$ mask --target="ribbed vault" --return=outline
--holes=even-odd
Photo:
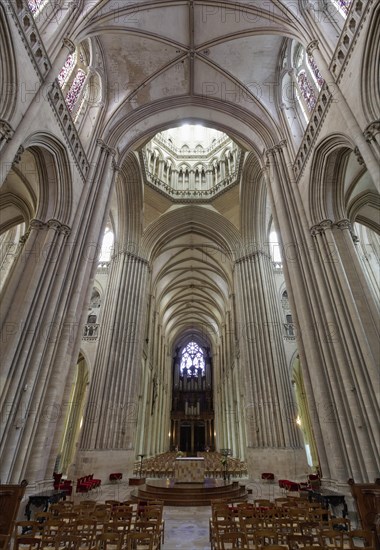
[[[216,344],[221,331],[232,290],[232,275],[233,259],[240,247],[240,239],[237,230],[222,216],[208,208],[193,205],[178,208],[168,212],[147,228],[143,236],[142,247],[151,263],[152,269],[152,293],[155,297],[157,311],[169,346],[184,334],[197,334]]]

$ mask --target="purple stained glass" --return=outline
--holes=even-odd
[[[305,72],[306,71],[301,71],[297,77],[298,84],[305,101],[307,105],[309,111],[312,111],[316,103],[316,96],[314,90],[309,81]]]
[[[28,6],[33,15],[37,13],[40,8],[46,3],[46,0],[28,0]]]
[[[65,100],[69,111],[72,111],[76,103],[81,92],[86,78],[86,74],[83,70],[79,69],[69,90],[66,96]]]
[[[76,60],[75,52],[71,54],[69,54],[58,76],[58,80],[61,88],[69,76],[75,64]]]
[[[308,56],[308,58],[309,64],[314,75],[319,86],[322,87],[323,83],[324,85],[324,80],[313,57],[314,56]]]
[[[334,0],[336,4],[345,14],[346,15],[348,15],[349,10],[352,3],[352,0]]]

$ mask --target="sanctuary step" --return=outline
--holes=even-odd
[[[214,499],[227,499],[231,502],[239,502],[247,500],[248,494],[244,485],[239,484],[239,482],[224,482],[223,480],[207,479],[202,483],[177,483],[173,480],[152,480],[131,493],[132,500],[163,500],[165,505],[176,506],[209,506]]]

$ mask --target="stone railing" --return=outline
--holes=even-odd
[[[15,22],[20,35],[23,42],[41,83],[44,81],[45,77],[51,68],[51,65],[48,56],[37,28],[35,24],[33,16],[26,2],[22,0],[8,0],[7,3],[10,9],[11,14]]]
[[[326,115],[328,107],[332,99],[332,95],[328,90],[327,84],[325,82],[322,87],[315,106],[311,114],[310,119],[305,132],[294,162],[294,172],[297,179],[302,175],[305,166],[313,147],[315,141],[319,133]]]
[[[284,339],[290,341],[295,341],[296,338],[295,333],[295,324],[293,323],[284,323],[284,327],[285,331],[284,335]]]
[[[331,62],[329,69],[337,84],[340,80],[351,56],[359,34],[370,9],[375,0],[355,0],[352,4]],[[297,181],[301,176],[316,139],[320,131],[328,109],[333,98],[333,94],[329,90],[326,81],[321,88],[315,107],[312,112],[303,138],[296,156],[293,168]],[[330,87],[333,91],[334,86],[330,82]]]
[[[98,263],[98,268],[97,266],[96,274],[108,274],[110,266],[110,262],[108,261],[102,261]]]
[[[208,156],[212,153],[218,148],[221,147],[232,139],[227,136],[228,135],[224,135],[215,141],[208,147],[201,150],[202,151],[192,150],[182,151],[176,147],[173,143],[158,133],[154,138],[154,140],[174,154],[179,157],[185,157],[187,158]]]
[[[169,195],[171,199],[183,202],[196,200],[197,201],[208,201],[212,200],[219,195],[239,182],[242,168],[242,162],[244,157],[239,150],[236,161],[238,169],[223,178],[223,179],[207,189],[178,189],[165,182],[150,172],[147,167],[147,160],[144,152],[140,152],[140,156],[141,162],[144,168],[144,179],[146,184],[163,194]]]
[[[88,161],[76,128],[66,104],[58,79],[55,79],[51,89],[48,94],[49,101],[55,113],[56,117],[63,132],[70,149],[83,180],[85,180],[88,174],[89,168],[89,163]]]
[[[357,41],[357,37],[360,32],[369,10],[374,3],[374,0],[354,0],[352,3],[336,48],[330,65],[330,70],[336,81],[338,83],[341,78],[352,53],[352,50]]]
[[[83,332],[82,340],[87,341],[95,341],[98,339],[99,333],[99,324],[91,323],[87,323],[89,324],[85,324]]]
[[[282,273],[283,271],[283,266],[282,262],[277,262],[273,261],[272,263],[273,269],[275,272]]]

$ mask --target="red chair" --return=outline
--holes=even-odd
[[[70,480],[62,480],[62,473],[58,474],[59,473],[53,473],[53,476],[54,480],[53,485],[55,490],[63,490],[65,491],[67,495],[71,496],[72,492],[72,481]]]
[[[92,483],[88,481],[86,481],[86,478],[87,476],[81,478],[78,478],[77,482],[76,491],[78,493],[84,493],[90,491],[92,487]]]

